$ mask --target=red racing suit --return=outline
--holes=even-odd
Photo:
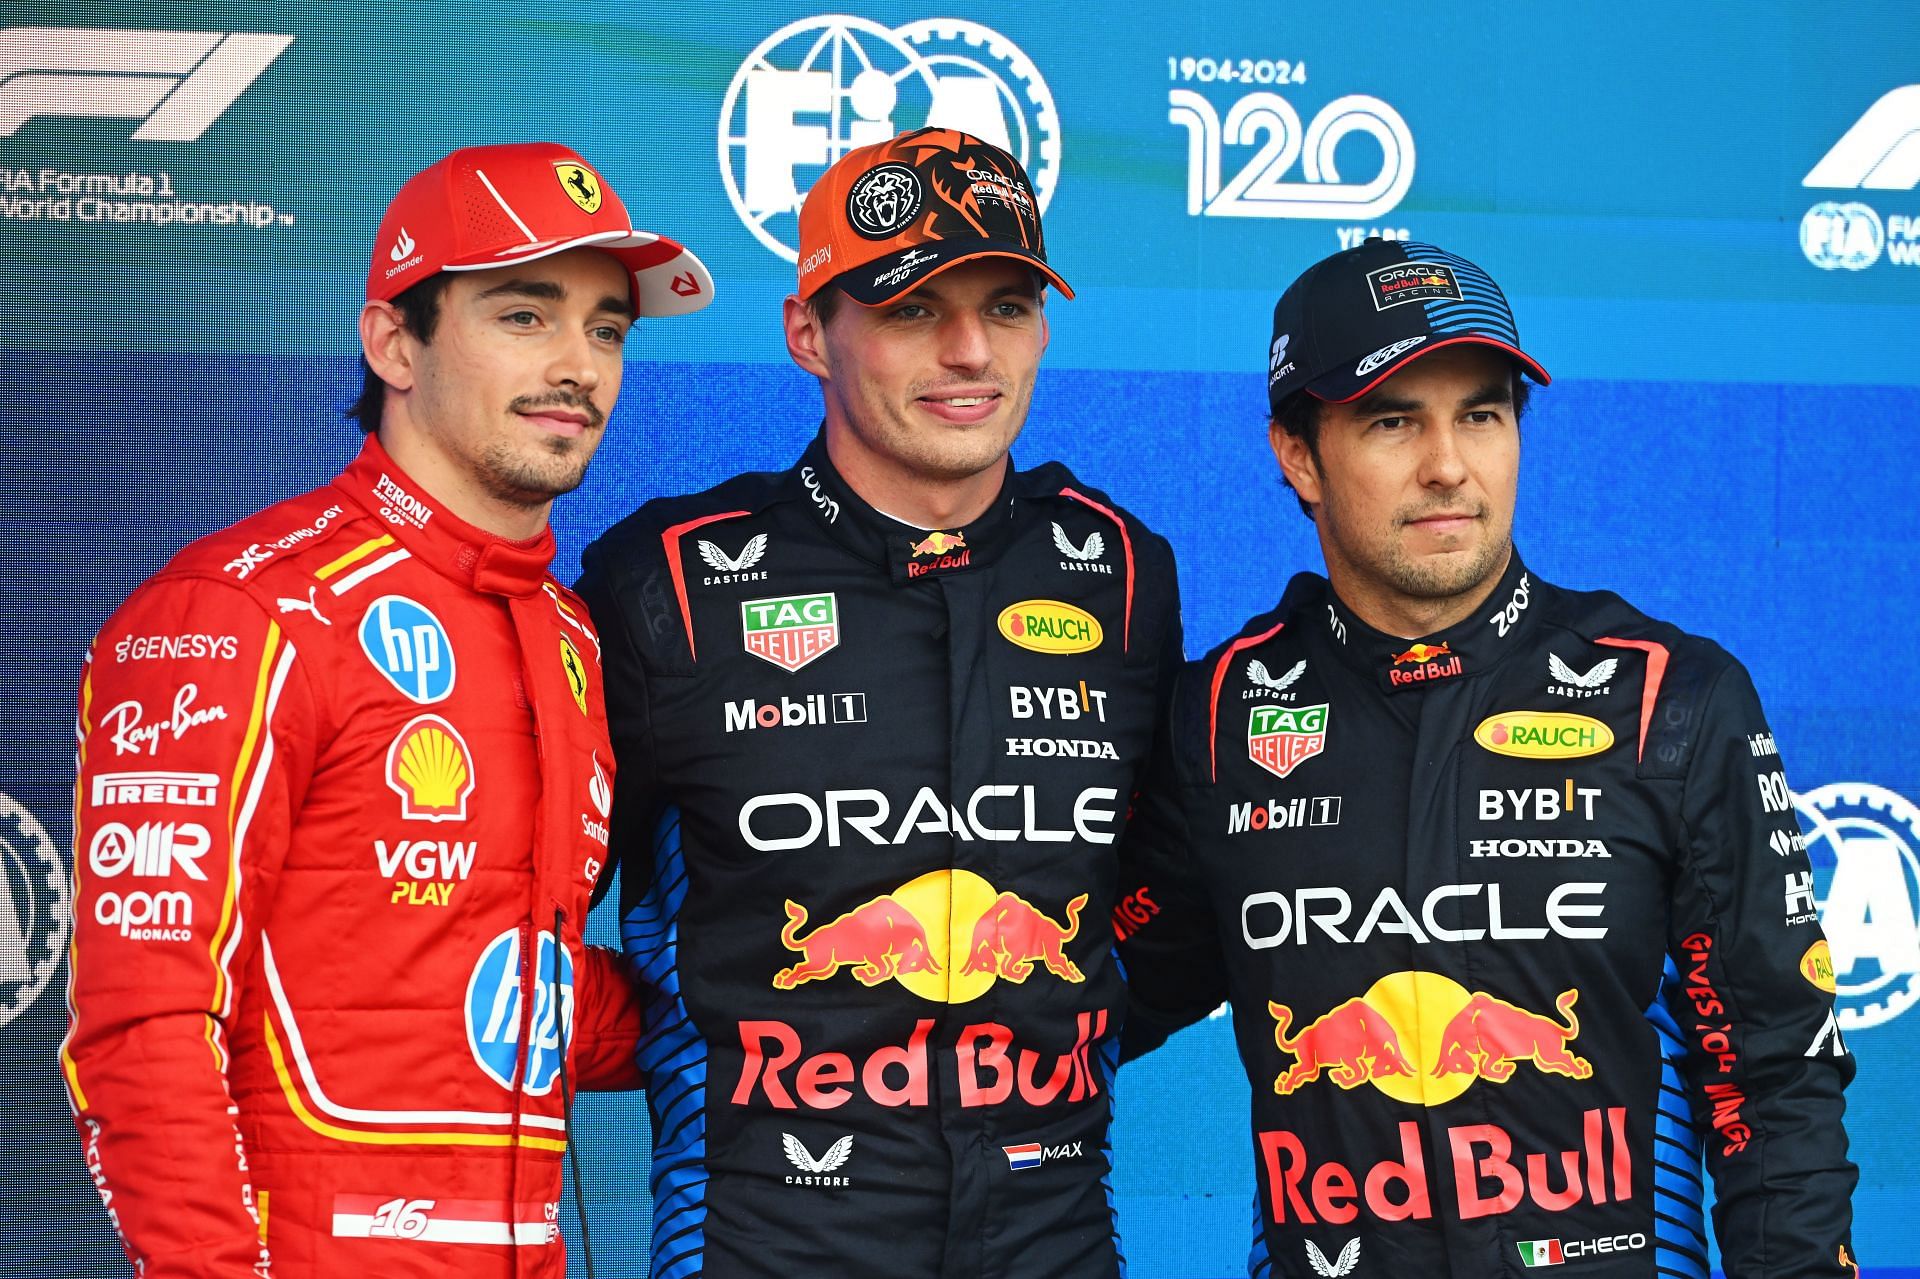
[[[553,535],[511,543],[464,524],[419,491],[373,439],[337,480],[192,544],[136,591],[99,631],[85,664],[79,699],[71,1017],[61,1059],[88,1165],[138,1274],[146,1276],[562,1276],[559,1226],[567,1093],[577,1087],[634,1087],[638,1004],[616,957],[582,944],[580,929],[605,851],[612,767],[599,682],[599,643],[582,603],[548,574]]]

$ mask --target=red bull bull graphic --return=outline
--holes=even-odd
[[[1632,1159],[1625,1107],[1583,1110],[1577,1144],[1561,1150],[1516,1152],[1513,1134],[1497,1123],[1458,1124],[1444,1130],[1445,1152],[1436,1166],[1448,1169],[1453,1190],[1452,1216],[1466,1220],[1505,1215],[1527,1205],[1546,1212],[1563,1212],[1584,1203],[1628,1202],[1634,1197]],[[1267,1208],[1275,1224],[1349,1224],[1362,1209],[1378,1221],[1432,1220],[1436,1201],[1429,1181],[1423,1124],[1405,1120],[1398,1124],[1399,1157],[1387,1156],[1368,1167],[1312,1158],[1301,1135],[1288,1130],[1261,1131],[1255,1136],[1264,1169]]]
[[[1393,661],[1394,665],[1417,664],[1425,664],[1439,657],[1452,654],[1449,643],[1443,642],[1437,645],[1430,645],[1423,643],[1416,643],[1403,652],[1394,656]]]
[[[807,908],[790,900],[785,903],[787,921],[779,936],[783,945],[803,958],[773,975],[772,986],[781,990],[830,979],[845,968],[862,985],[873,987],[893,979],[923,999],[956,1005],[980,997],[1000,978],[1022,984],[1039,968],[1068,983],[1083,983],[1083,973],[1065,952],[1077,935],[1088,894],[1078,894],[1065,904],[1063,924],[1015,892],[1000,891],[974,872],[958,869],[930,872],[804,933],[809,919]],[[965,956],[957,966],[951,957]]]
[[[944,556],[955,550],[963,550],[967,548],[964,532],[949,533],[937,530],[929,533],[922,541],[910,543],[911,554],[915,559],[927,556]]]
[[[1580,1029],[1573,1009],[1579,991],[1562,991],[1554,1005],[1558,1018],[1536,1013],[1485,992],[1470,992],[1447,976],[1419,971],[1403,971],[1382,977],[1361,996],[1349,999],[1290,1035],[1296,1014],[1285,1004],[1269,1002],[1276,1046],[1294,1059],[1274,1078],[1274,1091],[1284,1096],[1325,1077],[1345,1091],[1368,1083],[1397,1100],[1428,1107],[1452,1101],[1476,1081],[1505,1084],[1528,1062],[1540,1073],[1584,1080],[1593,1076],[1593,1065],[1570,1048]]]
[[[741,602],[744,646],[748,652],[793,673],[839,645],[836,593],[766,598]]]
[[[1558,1022],[1478,991],[1461,1011],[1455,1014],[1444,1033],[1434,1075],[1468,1074],[1499,1084],[1512,1077],[1520,1061],[1531,1061],[1541,1071],[1584,1080],[1593,1074],[1590,1062],[1569,1052],[1567,1044],[1579,1034],[1579,1023],[1572,1010],[1579,991],[1570,989],[1558,995],[1555,1006],[1564,1021]]]
[[[1291,1038],[1286,1035],[1293,1013],[1284,1005],[1269,1002],[1270,1013],[1276,1019],[1275,1040],[1278,1047],[1296,1057],[1294,1066],[1276,1078],[1273,1090],[1283,1095],[1319,1078],[1323,1069],[1330,1070],[1329,1079],[1343,1089],[1351,1089],[1375,1077],[1412,1074],[1412,1068],[1401,1051],[1395,1029],[1362,999],[1354,997],[1325,1014]]]
[[[1296,767],[1324,751],[1329,719],[1329,704],[1298,707],[1258,704],[1250,708],[1247,735],[1248,758],[1277,777],[1286,778]]]
[[[932,957],[925,931],[917,919],[889,896],[867,902],[814,929],[805,939],[797,935],[808,919],[806,909],[789,899],[784,905],[790,921],[781,931],[781,943],[804,956],[802,962],[782,970],[772,979],[776,989],[789,990],[805,982],[829,978],[842,967],[851,967],[853,977],[863,985],[874,986],[908,972],[940,971],[940,966]]]
[[[990,972],[1015,983],[1024,983],[1038,962],[1057,977],[1076,984],[1085,981],[1081,970],[1064,955],[1063,946],[1078,934],[1080,912],[1089,898],[1085,893],[1073,897],[1066,906],[1067,925],[1061,926],[1013,892],[1002,892],[974,926],[970,957],[962,974]]]

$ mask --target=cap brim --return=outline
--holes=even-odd
[[[1320,400],[1331,403],[1347,403],[1366,395],[1382,382],[1406,366],[1441,348],[1464,344],[1475,344],[1497,349],[1512,357],[1519,365],[1522,372],[1540,385],[1549,385],[1552,379],[1540,364],[1519,348],[1493,337],[1477,334],[1462,334],[1419,343],[1402,354],[1362,373],[1351,372],[1344,368],[1322,376],[1306,384],[1305,390]]]
[[[966,262],[995,257],[1017,259],[1036,270],[1069,301],[1075,296],[1071,288],[1042,258],[1024,246],[1002,241],[969,240],[949,242],[931,241],[876,260],[843,273],[832,281],[854,300],[866,306],[883,306],[913,291],[938,274]]]
[[[452,271],[493,269],[535,261],[577,248],[595,248],[606,252],[622,263],[632,276],[632,297],[638,317],[659,317],[685,314],[700,310],[712,301],[714,289],[711,275],[693,252],[676,242],[658,234],[636,230],[610,230],[568,239],[527,244],[493,255],[449,263],[442,269]]]

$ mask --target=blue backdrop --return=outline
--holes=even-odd
[[[839,149],[935,118],[1003,139],[1023,156],[1044,197],[1052,258],[1081,296],[1049,305],[1053,342],[1017,461],[1060,457],[1168,535],[1180,558],[1190,648],[1197,654],[1273,598],[1318,552],[1265,447],[1263,372],[1272,300],[1302,266],[1371,232],[1434,241],[1482,262],[1508,290],[1529,346],[1557,376],[1526,422],[1518,538],[1533,568],[1563,585],[1614,588],[1647,611],[1721,640],[1752,667],[1795,784],[1839,973],[1843,1028],[1862,1065],[1848,1115],[1861,1177],[1855,1243],[1874,1275],[1920,1275],[1920,1097],[1911,1069],[1920,1039],[1920,663],[1914,655],[1920,517],[1909,468],[1920,395],[1920,29],[1909,4],[1674,6],[1630,2],[1575,13],[1529,5],[1115,4],[1084,12],[978,0],[963,11],[871,3],[838,15],[756,0],[728,6],[372,4],[38,4],[13,2],[0,35],[0,375],[11,493],[0,509],[6,732],[0,736],[0,1069],[9,1153],[0,1163],[0,1275],[114,1274],[125,1270],[84,1168],[52,1057],[62,1027],[74,681],[87,640],[119,599],[188,539],[331,475],[359,443],[338,412],[358,388],[354,322],[378,214],[404,177],[455,145],[536,137],[568,142],[599,165],[644,226],[683,238],[714,270],[718,301],[698,317],[645,325],[630,345],[627,389],[585,488],[555,508],[564,574],[593,534],[646,498],[789,462],[815,428],[818,392],[785,358],[776,317],[792,282],[793,201]],[[1243,1079],[1223,1020],[1190,1030],[1119,1077],[1116,1190],[1134,1274],[1243,1274],[1252,1186]],[[583,1099],[580,1133],[600,1275],[644,1273],[646,1121],[634,1097]]]

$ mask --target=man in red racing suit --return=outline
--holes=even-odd
[[[658,267],[711,286],[691,254],[641,231],[581,158],[557,146],[532,145],[461,150],[412,179],[395,200],[377,242],[365,316],[371,431],[359,456],[335,481],[192,544],[137,590],[97,633],[80,684],[71,1025],[61,1058],[89,1168],[138,1274],[146,1276],[562,1276],[558,1214],[571,1090],[634,1087],[638,1004],[616,957],[582,944],[581,926],[605,851],[612,780],[596,636],[582,602],[552,578],[547,506],[583,474],[619,385],[620,341],[634,313],[660,313]],[[598,191],[591,212],[561,184]],[[481,218],[488,200],[518,215]]]
[[[1701,1156],[1715,1181],[1715,1229],[1729,1278],[1854,1274],[1842,1089],[1855,1070],[1833,1015],[1834,976],[1781,763],[1747,672],[1718,645],[1647,617],[1612,594],[1567,592],[1531,575],[1510,542],[1525,376],[1546,375],[1522,353],[1503,295],[1479,267],[1433,246],[1373,240],[1310,268],[1276,308],[1272,376],[1275,454],[1316,523],[1329,574],[1296,576],[1280,603],[1180,676],[1162,782],[1136,813],[1123,948],[1133,1005],[1124,1050],[1136,1054],[1229,998],[1251,1093],[1258,1208],[1252,1274],[1519,1276],[1548,1265],[1585,1277],[1707,1276]]]

